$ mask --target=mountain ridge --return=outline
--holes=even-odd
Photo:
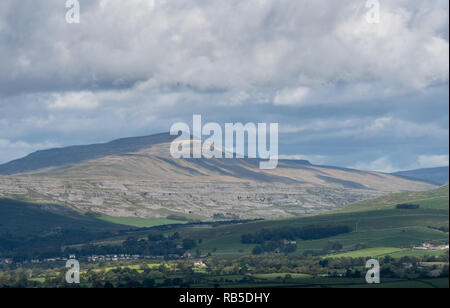
[[[138,151],[152,145],[162,143],[170,142],[176,138],[176,136],[172,136],[168,133],[159,133],[159,134],[136,137],[131,137],[116,139],[109,142],[86,145],[76,145],[36,151],[22,158],[11,161],[0,165],[0,175],[11,175],[21,173],[30,172],[51,167],[59,167],[78,163],[107,156],[124,154]]]
[[[169,149],[174,136],[165,133],[151,136],[119,139],[109,143],[41,151],[31,155],[31,163],[27,166],[30,156],[3,167],[13,171],[28,170],[21,173],[0,176],[0,197],[39,203],[64,204],[80,212],[93,212],[108,216],[123,217],[165,218],[171,215],[181,215],[191,219],[209,219],[217,216],[247,219],[260,218],[275,218],[307,215],[320,211],[337,209],[350,203],[394,192],[427,190],[434,189],[436,185],[377,172],[314,165],[307,161],[280,160],[275,170],[259,170],[259,159],[205,159],[176,159],[171,156]],[[39,157],[44,157],[42,162],[36,161]]]
[[[436,185],[443,185],[449,182],[449,166],[443,166],[445,167],[427,168],[417,169],[398,172],[392,174],[406,179],[415,180],[425,182]]]

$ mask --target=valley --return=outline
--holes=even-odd
[[[50,260],[36,262],[42,257],[34,256],[36,263],[16,259],[19,263],[0,264],[0,286],[64,287],[64,255],[75,255],[82,265],[81,287],[136,287],[155,288],[189,287],[194,288],[299,287],[308,288],[323,287],[338,288],[389,287],[448,288],[448,251],[449,187],[447,185],[435,190],[420,192],[394,194],[355,203],[342,209],[305,217],[268,220],[163,226],[147,228],[133,228],[122,225],[105,224],[90,217],[72,216],[79,221],[81,229],[94,231],[89,238],[63,246],[64,252]],[[382,284],[374,286],[367,285],[364,280],[365,262],[373,258],[380,261]],[[259,234],[262,230],[268,235],[285,234],[279,238],[266,238],[263,242],[250,244],[243,241],[245,235]],[[313,239],[297,238],[292,232],[296,230],[307,230],[314,227],[318,232],[312,233]],[[320,232],[333,226],[344,226],[348,228],[344,233],[334,235]],[[43,220],[36,221],[36,216],[27,216],[24,221],[44,229]],[[8,228],[11,223],[6,215],[2,215],[1,224]],[[399,208],[397,204],[415,204],[414,209]],[[55,242],[55,238],[43,233],[42,243],[48,238]],[[19,280],[21,273],[25,273],[28,278]],[[26,210],[31,205],[17,204]],[[255,249],[264,244],[266,251]],[[44,212],[56,209],[43,207]],[[75,228],[67,221],[69,228]]]

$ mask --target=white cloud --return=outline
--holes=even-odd
[[[12,141],[5,139],[0,139],[0,164],[8,162],[8,161],[22,157],[32,152],[45,149],[57,147],[58,145],[54,143],[49,142],[35,143],[31,143],[23,141]]]
[[[304,87],[298,87],[300,88],[290,89],[284,89],[278,92],[277,93],[274,99],[274,105],[279,106],[291,106],[302,105],[305,100],[308,96],[309,92],[309,89]]]
[[[402,170],[411,170],[425,168],[430,168],[448,166],[449,164],[449,155],[421,155],[417,157],[417,161],[405,166],[403,163],[401,168],[398,168],[398,166],[393,164],[389,156],[383,156],[373,161],[369,162],[359,162],[350,167],[352,168],[362,170],[383,172],[390,173],[396,172]]]
[[[52,110],[90,110],[98,108],[100,104],[95,94],[91,92],[83,91],[81,92],[74,92],[63,94],[53,94],[50,100],[46,102],[48,108]]]
[[[395,118],[391,116],[387,116],[378,118],[366,117],[339,119],[315,120],[299,125],[280,125],[280,132],[285,133],[298,133],[302,134],[306,137],[315,139],[337,137],[351,137],[359,139],[366,139],[372,137],[382,137],[384,136],[402,138],[415,138],[432,137],[436,138],[448,136],[449,130],[440,126],[439,124],[431,122],[423,123],[417,123],[405,120]]]
[[[431,168],[438,167],[449,166],[449,155],[420,155],[418,159],[418,164],[420,168]]]
[[[383,156],[371,162],[359,162],[349,168],[351,168],[368,171],[376,171],[381,172],[390,173],[398,171],[398,169],[394,168],[392,164],[387,156]]]
[[[383,88],[423,89],[438,83],[448,82],[448,3],[441,0],[431,0],[424,3],[416,0],[386,1],[382,4],[381,24],[368,24],[365,19],[366,9],[362,0],[343,0],[336,2],[325,0],[308,1],[274,0],[230,0],[225,2],[180,0],[176,1],[145,1],[141,0],[117,1],[95,1],[82,3],[82,22],[75,27],[64,22],[63,6],[59,0],[51,0],[47,2],[3,0],[0,20],[4,20],[0,40],[7,37],[18,38],[26,32],[28,40],[10,39],[0,45],[1,62],[0,86],[5,88],[9,85],[17,84],[8,91],[32,91],[37,81],[42,88],[84,86],[109,87],[124,86],[151,79],[159,86],[181,84],[200,89],[243,89],[254,86],[264,88],[283,89],[276,100],[276,104],[291,105],[304,100],[309,90],[315,92],[316,88],[365,82]],[[27,23],[6,16],[15,12],[27,18]]]

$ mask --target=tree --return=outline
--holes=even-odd
[[[196,247],[197,245],[195,241],[191,239],[184,239],[183,242],[183,248],[187,250],[190,250]]]
[[[154,288],[156,284],[154,279],[151,279],[148,278],[144,279],[142,284],[143,288]]]
[[[255,255],[259,255],[263,253],[264,253],[264,249],[260,246],[256,246],[252,251],[252,254]]]

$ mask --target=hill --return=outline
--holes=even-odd
[[[350,226],[353,232],[315,240],[303,240],[297,239],[297,251],[293,254],[302,254],[308,251],[315,253],[324,253],[324,249],[330,243],[340,243],[343,247],[340,253],[345,252],[345,256],[359,256],[374,257],[386,255],[397,257],[408,255],[434,255],[443,253],[443,251],[410,250],[412,246],[419,246],[424,242],[448,245],[448,233],[441,230],[448,230],[449,222],[449,189],[448,185],[439,189],[425,192],[396,194],[353,204],[341,210],[312,216],[298,218],[256,222],[232,226],[227,226],[203,230],[183,230],[183,235],[192,238],[202,240],[202,244],[197,248],[206,253],[210,253],[214,256],[225,258],[232,258],[249,254],[256,245],[242,244],[241,237],[245,234],[254,234],[263,230],[276,230],[309,226]],[[420,205],[420,209],[410,210],[396,209],[397,202],[405,203],[406,202]]]
[[[69,208],[63,206],[34,204],[8,199],[0,199],[0,259],[3,255],[8,256],[12,255],[19,259],[23,258],[28,259],[36,255],[53,257],[61,254],[61,246],[66,245],[94,240],[115,235],[117,231],[133,229],[130,227],[111,223],[103,221],[91,215],[83,215]]]
[[[349,257],[382,257],[387,255],[398,258],[405,256],[442,255],[445,250],[416,250],[411,248],[428,242],[435,246],[448,245],[449,209],[449,185],[436,190],[421,192],[395,194],[353,204],[343,209],[305,217],[227,224],[178,225],[140,229],[134,229],[121,225],[116,225],[101,221],[90,215],[81,215],[64,207],[55,207],[51,205],[36,205],[10,200],[0,200],[0,241],[4,250],[14,242],[26,253],[33,250],[41,252],[50,246],[53,252],[59,249],[62,244],[78,247],[82,244],[90,243],[96,245],[115,245],[130,237],[144,238],[151,234],[163,232],[167,234],[179,233],[183,238],[195,240],[198,244],[193,253],[210,254],[214,257],[227,259],[251,255],[258,243],[250,244],[242,241],[244,235],[255,235],[266,229],[266,235],[288,233],[295,229],[307,230],[312,228],[319,230],[345,227],[344,232],[338,231],[336,235],[323,233],[310,239],[295,238],[296,251],[291,251],[291,255],[312,254],[328,258]],[[396,206],[398,202],[416,204],[419,208],[409,209],[400,209]],[[124,220],[123,223],[134,224]]]
[[[0,176],[0,197],[39,203],[63,204],[81,212],[95,212],[107,216],[163,219],[173,215],[183,216],[188,219],[202,220],[214,218],[226,219],[276,218],[307,215],[321,211],[337,209],[354,202],[394,192],[427,190],[437,187],[431,184],[377,172],[370,172],[334,167],[313,165],[306,161],[281,160],[275,170],[259,170],[259,159],[174,159],[169,152],[171,137],[168,133],[152,136],[122,139],[105,144],[71,147],[38,152],[0,167],[3,172],[22,172],[18,174]]]
[[[9,233],[17,236],[35,234],[41,235],[56,230],[84,230],[88,229],[92,231],[109,231],[129,228],[128,227],[106,222],[97,218],[93,215],[83,215],[67,207],[47,204],[35,204],[8,199],[0,199],[0,234]]]
[[[118,139],[107,143],[88,145],[73,146],[39,151],[33,153],[23,158],[0,165],[0,175],[9,175],[27,172],[53,167],[58,167],[69,166],[81,162],[111,155],[118,155],[137,151],[155,144],[171,142],[175,137],[165,134],[159,134],[150,136]]]
[[[430,168],[413,170],[394,173],[392,174],[406,179],[421,181],[436,185],[443,185],[449,182],[449,167],[439,167],[437,168]]]

